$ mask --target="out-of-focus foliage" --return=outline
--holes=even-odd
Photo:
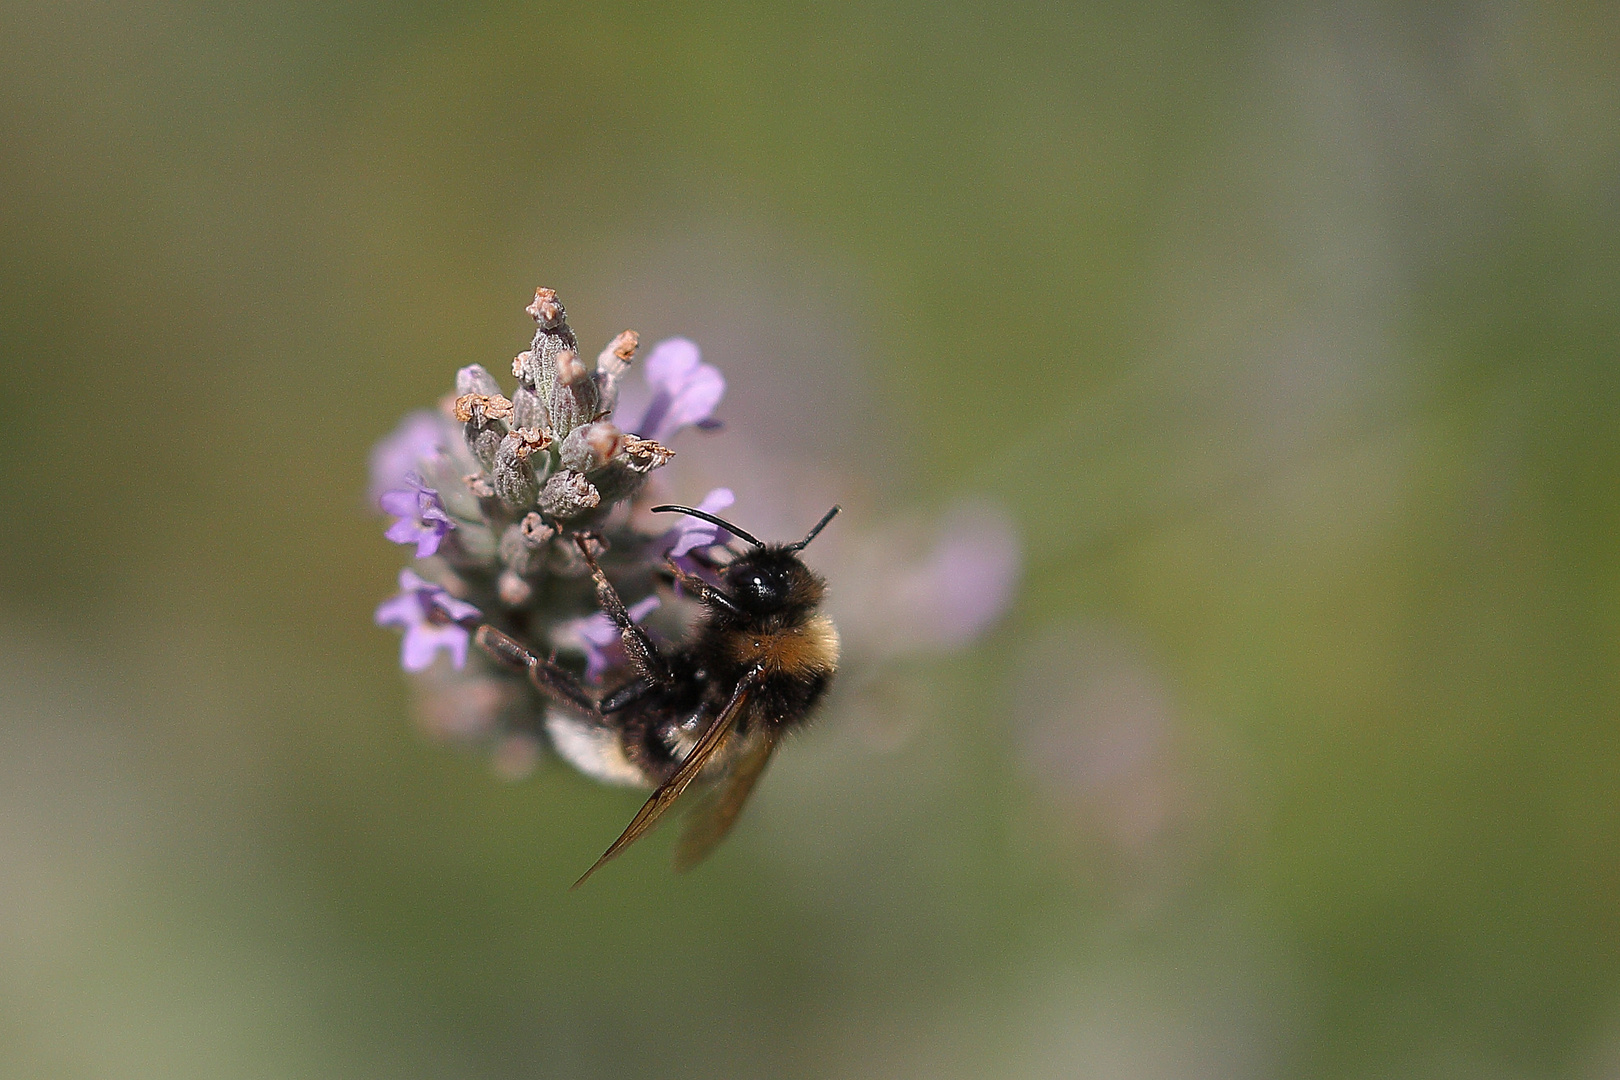
[[[200,5],[135,2],[0,8],[0,635],[0,1072],[15,1076],[1612,1077],[1620,1067],[1620,544],[1620,23],[1604,5],[948,7]],[[729,377],[728,412],[752,447],[682,451],[683,495],[730,485],[749,528],[789,536],[852,486],[851,515],[925,554],[951,504],[999,499],[1027,537],[1024,585],[1011,620],[975,650],[851,679],[819,728],[783,752],[734,838],[701,872],[672,879],[656,839],[573,895],[564,891],[638,802],[550,764],[516,785],[412,732],[393,637],[370,623],[400,558],[365,505],[367,448],[467,362],[499,368],[530,333],[521,306],[541,283],[566,294],[582,338],[690,336]],[[880,566],[832,586],[880,588]]]

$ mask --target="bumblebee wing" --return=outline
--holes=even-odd
[[[777,741],[771,730],[765,729],[739,761],[734,771],[712,792],[708,794],[686,825],[677,847],[675,862],[676,872],[685,872],[701,862],[729,832],[771,759]]]
[[[689,786],[724,743],[733,730],[757,679],[757,672],[750,671],[737,684],[728,702],[691,750],[675,773],[651,795],[620,836],[572,887],[576,889],[599,869],[647,832]]]

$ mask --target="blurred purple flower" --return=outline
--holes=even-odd
[[[405,488],[383,492],[377,499],[381,509],[399,519],[385,532],[386,538],[399,544],[416,544],[416,557],[424,558],[435,553],[443,539],[455,525],[446,512],[436,490],[425,486],[413,472],[403,478]]]
[[[450,653],[454,666],[459,669],[465,666],[471,631],[458,623],[482,615],[477,607],[453,597],[441,587],[425,580],[407,569],[401,571],[399,580],[401,593],[385,601],[376,609],[375,620],[378,625],[398,627],[404,631],[401,659],[403,670],[417,672],[429,667],[441,647]]]
[[[601,611],[591,615],[561,623],[552,634],[557,642],[578,648],[586,657],[586,678],[592,682],[599,682],[606,670],[625,659],[620,631],[609,616]],[[655,595],[651,595],[627,608],[632,621],[639,623],[660,606],[660,599]]]
[[[422,464],[442,454],[447,446],[446,422],[441,415],[430,410],[419,410],[406,415],[391,433],[376,443],[370,455],[370,493],[373,501],[378,501],[384,493],[401,488],[406,482],[408,476],[420,472]]]
[[[725,393],[725,380],[717,368],[702,362],[699,347],[690,340],[678,337],[665,340],[654,347],[644,365],[645,378],[653,393],[643,409],[637,407],[633,392],[627,393],[621,401],[616,421],[623,430],[662,443],[687,425],[710,425],[712,413]]]
[[[732,535],[722,528],[704,520],[687,515],[681,515],[675,525],[657,541],[656,548],[669,558],[679,560],[692,551],[730,542]],[[736,501],[733,492],[727,488],[717,488],[708,493],[695,508],[710,514],[718,514]]]
[[[949,513],[942,526],[940,536],[922,562],[902,570],[892,586],[895,608],[906,612],[916,629],[917,644],[952,649],[968,644],[1000,618],[1011,601],[1021,570],[1021,547],[1015,526],[1001,509],[983,504],[966,504]]]

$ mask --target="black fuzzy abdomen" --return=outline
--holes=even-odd
[[[831,682],[831,671],[808,675],[766,677],[758,688],[752,693],[748,714],[750,725],[757,723],[773,725],[778,731],[794,730],[808,720]]]

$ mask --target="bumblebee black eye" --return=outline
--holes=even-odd
[[[788,596],[789,584],[785,574],[778,568],[745,563],[732,567],[727,576],[728,591],[740,607],[752,613],[768,613],[779,609],[785,605]]]

